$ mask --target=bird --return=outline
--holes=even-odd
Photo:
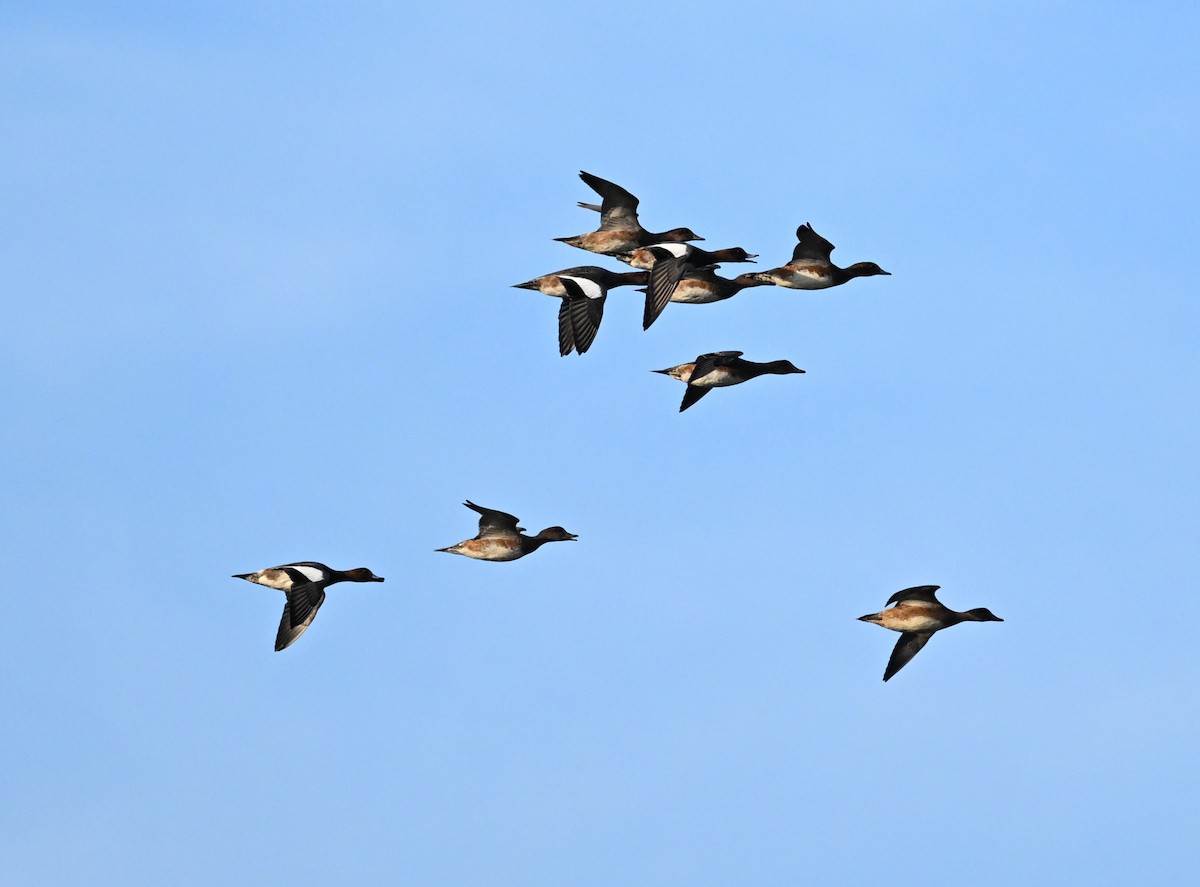
[[[698,241],[703,239],[687,228],[677,228],[661,233],[648,232],[640,224],[637,213],[640,200],[622,187],[584,171],[580,171],[579,177],[602,197],[600,229],[572,237],[554,238],[560,242],[599,254],[611,255],[651,243]],[[595,205],[580,203],[583,208],[596,209]]]
[[[283,591],[287,597],[275,643],[275,651],[279,652],[291,645],[308,629],[325,599],[325,587],[341,582],[384,582],[384,578],[363,567],[342,571],[332,569],[324,564],[316,562],[296,562],[245,574],[233,574],[232,578],[237,578]]]
[[[514,287],[536,290],[545,294],[562,298],[558,321],[560,355],[565,356],[573,351],[581,355],[586,352],[594,340],[603,315],[603,308],[609,288],[626,285],[647,284],[648,271],[615,272],[596,266],[580,266],[540,276]]]
[[[859,262],[844,268],[834,265],[830,258],[834,245],[816,232],[808,222],[798,227],[796,234],[798,241],[790,261],[781,267],[755,273],[751,275],[763,282],[793,289],[814,290],[837,286],[857,277],[884,275],[891,275],[874,262]]]
[[[473,538],[436,551],[457,554],[476,559],[490,561],[512,561],[531,553],[547,542],[562,541],[574,541],[578,538],[560,526],[547,527],[533,537],[522,535],[525,529],[518,526],[519,519],[513,515],[500,511],[483,507],[467,500],[463,504],[481,515],[479,522],[479,534]]]
[[[743,274],[733,279],[724,278],[715,273],[719,266],[711,266],[685,272],[672,292],[669,301],[673,303],[692,304],[707,304],[731,298],[745,288],[767,285],[765,281],[755,279],[749,274]],[[643,287],[638,291],[648,295],[648,287]]]
[[[645,285],[648,281],[648,273],[643,271],[616,272],[597,266],[576,266],[536,277],[523,283],[513,285],[513,288],[520,288],[538,291],[548,296],[563,297],[567,294],[559,279],[561,275],[590,280],[608,289],[626,285]]]
[[[805,372],[787,360],[779,360],[761,363],[741,359],[741,351],[724,351],[699,355],[693,362],[651,372],[664,374],[688,384],[679,411],[685,411],[715,387],[724,387],[739,384],[764,374],[796,374]]]
[[[927,585],[904,589],[894,594],[888,599],[887,604],[895,606],[877,613],[858,617],[860,621],[872,623],[901,633],[889,660],[883,678],[885,683],[910,661],[924,646],[935,632],[962,622],[1004,622],[986,608],[977,608],[962,612],[950,610],[938,601],[935,594],[939,586]]]
[[[671,300],[677,284],[688,272],[709,268],[723,262],[752,262],[758,254],[751,254],[741,247],[735,247],[709,251],[684,243],[658,243],[617,254],[615,257],[635,268],[649,270],[649,277],[643,321],[643,328],[648,329],[662,312]]]

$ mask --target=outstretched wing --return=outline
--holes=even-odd
[[[639,201],[636,197],[622,187],[584,171],[579,171],[580,178],[602,197],[600,230],[627,229],[631,228],[640,229],[637,213]]]
[[[281,651],[295,642],[310,626],[325,598],[325,591],[317,586],[310,584],[287,591],[288,600],[283,612],[275,643],[275,652]]]
[[[805,223],[797,229],[796,234],[799,241],[793,252],[792,262],[817,260],[818,261],[829,262],[831,253],[835,248],[833,244],[815,232],[810,223]]]
[[[934,632],[904,632],[896,643],[888,663],[883,679],[886,682],[902,668],[922,649],[932,636]]]
[[[897,592],[890,597],[887,602],[888,605],[905,601],[911,601],[913,600],[939,604],[941,603],[936,599],[935,592],[941,587],[930,585],[907,588]]]
[[[504,512],[486,508],[467,500],[464,505],[480,514],[479,529],[479,537],[515,536],[523,529],[518,526],[518,518],[513,515]]]

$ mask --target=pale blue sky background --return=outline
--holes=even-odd
[[[5,609],[1,625],[0,858],[10,883],[572,885],[1195,883],[1200,716],[1196,709],[1197,369],[1197,10],[1183,3],[624,4],[42,3],[8,6],[1,19],[4,136],[0,143]],[[647,228],[694,227],[711,247],[743,245],[770,267],[787,259],[803,220],[835,243],[840,263],[872,259],[894,273],[817,294],[762,287],[715,306],[674,306],[645,334],[636,292],[614,291],[595,347],[583,358],[556,355],[555,300],[508,286],[590,258],[550,239],[591,230],[583,168],[637,193]],[[879,681],[896,635],[854,621],[902,587],[927,582],[954,608],[988,606],[1007,621],[945,632],[888,685]],[[283,654],[271,650],[283,596],[228,576],[299,558],[374,569],[386,584],[335,587],[311,632]],[[581,537],[510,565],[483,564],[432,552],[475,532],[464,498],[516,513],[531,530],[560,523]],[[732,347],[759,361],[787,357],[809,372],[716,392],[681,416],[679,384],[647,371]]]

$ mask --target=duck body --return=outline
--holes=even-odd
[[[563,298],[568,294],[559,277],[565,276],[592,281],[607,290],[626,285],[645,286],[648,281],[648,274],[643,271],[617,272],[597,266],[577,266],[537,277],[513,287],[538,291],[546,295]]]
[[[936,599],[937,586],[918,586],[898,591],[888,601],[889,608],[877,613],[864,615],[858,619],[901,633],[882,678],[886,682],[914,657],[937,631],[965,622],[1004,621],[983,607],[961,612],[950,610]]]
[[[620,286],[648,283],[648,273],[643,271],[615,272],[596,266],[578,266],[538,277],[514,286],[538,291],[562,299],[558,319],[558,338],[560,355],[565,356],[573,351],[581,355],[592,346],[603,316],[603,311],[609,289]]]
[[[739,247],[710,251],[701,249],[685,243],[658,243],[615,256],[635,268],[649,270],[643,328],[648,329],[672,300],[677,286],[686,275],[692,272],[707,270],[722,262],[752,262],[756,256]],[[756,280],[748,285],[760,282]]]
[[[757,280],[751,274],[745,274],[733,279],[724,278],[716,274],[714,268],[693,269],[683,274],[673,290],[669,299],[670,303],[689,304],[709,304],[731,298],[746,288],[766,285],[766,281]],[[641,290],[649,295],[647,289]]]
[[[688,385],[679,409],[680,413],[691,407],[711,389],[736,385],[765,374],[797,374],[806,372],[787,360],[780,360],[761,363],[742,359],[743,352],[735,351],[712,352],[698,356],[695,361],[652,372],[664,374]]]
[[[436,551],[457,554],[479,560],[502,562],[516,560],[535,551],[547,542],[560,541],[575,541],[577,536],[558,526],[546,528],[533,537],[523,535],[524,529],[518,526],[518,518],[510,514],[479,506],[467,499],[464,505],[480,514],[478,536]]]
[[[860,262],[844,268],[833,265],[830,256],[835,246],[816,232],[808,222],[798,228],[796,233],[798,242],[794,249],[792,259],[785,265],[750,275],[762,282],[793,289],[816,290],[837,286],[857,277],[881,275],[891,275],[873,262]]]
[[[346,571],[338,571],[318,562],[296,562],[245,574],[234,574],[232,578],[238,578],[285,592],[287,600],[277,633],[275,648],[277,652],[289,647],[309,628],[325,599],[325,588],[340,582],[383,582],[385,578],[374,575],[368,568],[357,568]]]
[[[661,242],[683,242],[703,239],[687,228],[677,228],[661,233],[649,232],[641,226],[637,213],[639,199],[620,186],[581,170],[580,178],[601,196],[603,201],[599,208],[601,215],[601,224],[598,230],[580,235],[554,239],[560,242],[598,254],[611,255],[628,251],[647,244]],[[580,203],[584,208],[597,209],[596,205]]]

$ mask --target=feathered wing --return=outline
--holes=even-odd
[[[569,299],[563,298],[559,307],[558,320],[558,342],[561,357],[571,353],[575,348],[574,332],[571,321]]]
[[[890,657],[883,679],[886,682],[902,668],[922,649],[932,636],[934,632],[903,632],[897,642]]]
[[[275,643],[275,652],[281,651],[295,642],[310,626],[325,598],[325,591],[311,584],[292,589],[287,592],[288,599],[283,612]]]
[[[585,353],[594,341],[603,316],[603,310],[606,297],[606,292],[600,284],[588,279],[559,275],[567,294],[564,303],[571,329],[571,333],[575,350],[580,354]],[[560,311],[560,353],[563,334],[561,328],[562,316]]]
[[[939,604],[935,594],[940,587],[931,585],[906,588],[897,592],[888,599],[887,605],[913,600]]]
[[[687,257],[659,257],[650,270],[643,319],[643,328],[648,329],[661,314],[669,302],[676,287],[686,270],[690,269],[691,265]]]
[[[679,410],[681,412],[685,411],[697,402],[709,392],[712,388],[695,386],[688,383]]]
[[[580,178],[602,197],[600,230],[640,228],[637,211],[640,200],[620,186],[581,170]]]
[[[523,529],[518,526],[519,519],[513,515],[504,512],[486,508],[467,500],[464,505],[480,514],[479,529],[479,537],[513,536],[518,534]]]
[[[724,351],[704,354],[697,357],[689,381],[693,383],[702,378],[718,367],[728,365],[744,354],[739,351]]]
[[[809,223],[805,223],[798,228],[796,233],[798,243],[793,252],[791,262],[806,261],[816,261],[829,262],[834,245],[823,237],[815,232]]]

